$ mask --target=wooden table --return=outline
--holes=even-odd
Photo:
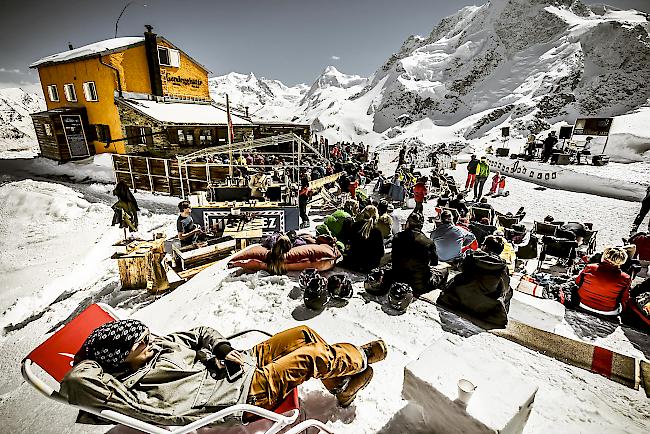
[[[224,228],[223,236],[232,236],[237,242],[237,248],[242,249],[246,247],[249,240],[262,238],[263,222],[262,218],[255,218],[245,223],[243,220],[237,221],[230,221]]]
[[[182,247],[173,246],[173,253],[180,261],[181,267],[184,271],[189,264],[201,261],[220,254],[226,251],[234,249],[236,246],[236,241],[234,237],[222,240],[218,242],[199,247],[188,246]],[[228,234],[224,233],[224,237]]]

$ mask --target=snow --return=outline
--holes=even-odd
[[[417,360],[405,366],[404,395],[410,402],[419,404],[428,416],[428,421],[433,432],[446,432],[453,433],[476,432],[492,433],[497,432],[521,433],[529,416],[538,387],[521,374],[517,366],[505,361],[497,354],[493,353],[492,348],[499,339],[486,333],[481,334],[465,339],[455,336],[443,337],[424,350]],[[471,382],[476,387],[465,409],[455,401],[459,398],[458,381],[463,379]]]
[[[26,92],[19,88],[0,89],[0,158],[32,158],[38,151],[38,145],[30,113],[42,111],[46,108],[45,101],[41,95]]]
[[[1,235],[20,256],[6,254],[0,257],[3,275],[2,308],[11,305],[0,318],[0,347],[4,355],[0,362],[0,399],[4,429],[13,432],[104,432],[106,428],[73,425],[76,413],[39,395],[20,380],[19,361],[55,327],[90,302],[103,301],[115,306],[121,314],[142,319],[160,334],[185,329],[201,324],[210,325],[227,334],[252,327],[275,332],[300,324],[309,325],[331,341],[348,341],[359,344],[381,337],[388,343],[389,357],[375,366],[375,378],[349,409],[340,409],[317,381],[309,381],[299,389],[308,415],[324,421],[337,433],[406,432],[430,432],[429,416],[414,412],[403,397],[404,369],[440,339],[450,342],[454,351],[480,349],[488,356],[511,366],[533,387],[539,387],[525,433],[566,432],[619,432],[642,433],[649,429],[650,411],[641,391],[635,391],[591,373],[567,365],[483,332],[464,320],[424,302],[415,301],[403,315],[390,315],[379,299],[363,297],[363,276],[351,273],[356,295],[345,303],[331,305],[319,315],[304,308],[295,272],[287,276],[270,276],[266,273],[242,274],[236,270],[227,270],[223,262],[207,269],[176,290],[161,297],[138,291],[120,291],[111,245],[122,236],[122,231],[109,225],[111,210],[110,184],[51,183],[42,172],[43,181],[13,180],[17,170],[6,175],[0,187],[0,198],[7,204],[0,218]],[[520,180],[509,180],[510,196],[491,200],[495,208],[506,211],[527,205],[526,225],[550,212],[560,219],[591,219],[599,227],[599,247],[615,242],[625,229],[621,222],[631,220],[638,204],[585,194],[535,189],[535,185]],[[588,318],[572,316],[556,303],[516,294],[512,306],[512,317],[575,339],[587,340],[638,358],[647,358],[647,341],[620,328],[606,329]],[[173,235],[175,216],[172,199],[137,193],[141,208],[141,236],[161,230]],[[98,158],[97,164],[66,165],[72,179],[84,179],[92,166],[103,171],[108,161]],[[456,382],[456,366],[443,363],[434,373],[442,380]],[[250,347],[260,336],[235,342],[238,348]],[[29,160],[17,163],[37,173],[41,166]],[[394,158],[396,151],[387,149],[380,156],[386,163]],[[460,182],[465,172],[461,167],[454,174]],[[397,209],[395,214],[405,217],[411,210]],[[424,212],[430,215],[434,204],[427,203]],[[490,367],[476,364],[477,374]],[[313,215],[313,225],[321,219]]]
[[[136,110],[161,122],[184,124],[191,124],[204,125],[217,124],[228,125],[226,110],[209,104],[189,103],[163,103],[147,100],[124,99],[123,102]],[[251,125],[250,121],[231,113],[232,121],[234,125]]]
[[[79,58],[90,56],[94,54],[99,54],[107,51],[116,50],[140,43],[144,41],[144,37],[120,37],[118,38],[113,38],[97,42],[73,49],[44,57],[31,64],[30,67],[36,67],[45,63],[64,62]]]

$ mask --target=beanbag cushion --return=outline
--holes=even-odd
[[[324,244],[308,244],[291,248],[286,256],[286,263],[285,267],[287,271],[300,271],[306,268],[315,268],[320,271],[325,271],[333,269],[337,260],[341,255],[337,248]],[[255,245],[236,253],[228,263],[228,268],[240,267],[250,271],[266,270],[266,256],[269,250],[259,245]]]

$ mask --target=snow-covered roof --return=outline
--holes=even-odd
[[[86,57],[109,51],[113,51],[121,49],[144,42],[144,37],[120,37],[105,40],[86,45],[81,47],[44,57],[31,64],[30,67],[35,67],[47,63],[55,63],[69,61],[73,59]]]
[[[191,103],[167,103],[148,100],[120,99],[120,101],[147,116],[163,123],[188,124],[204,125],[227,124],[227,115],[224,109],[209,104]],[[231,113],[232,122],[236,125],[252,125],[251,121]]]

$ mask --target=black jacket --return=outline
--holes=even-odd
[[[432,266],[438,265],[438,256],[436,250],[435,243],[428,237],[419,230],[407,229],[395,235],[392,244],[392,277],[395,282],[400,282],[409,284],[416,293],[423,293],[428,292],[434,289],[432,282]]]
[[[379,266],[384,253],[384,249],[383,236],[380,230],[376,228],[371,229],[368,238],[363,238],[361,231],[365,222],[361,221],[355,221],[351,227],[349,233],[348,247],[344,256],[343,266],[351,270],[363,272],[368,272]]]
[[[470,160],[467,165],[467,167],[468,173],[473,174],[477,173],[476,172],[476,169],[479,163],[479,160],[477,159],[473,159],[475,160]]]
[[[510,280],[506,263],[499,257],[479,250],[466,256],[459,268],[461,272],[450,281],[438,301],[441,305],[446,306],[466,312],[487,323],[502,327],[506,325],[508,320],[507,315],[512,295],[512,291],[509,286]]]

